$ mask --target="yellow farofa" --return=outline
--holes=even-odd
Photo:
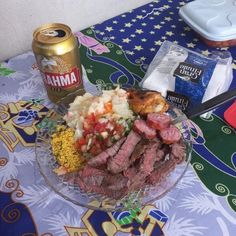
[[[76,171],[81,168],[84,162],[82,157],[76,150],[74,144],[74,132],[72,128],[66,128],[65,126],[59,125],[61,126],[57,126],[57,131],[52,135],[51,144],[53,153],[56,159],[60,166],[65,168],[67,172],[71,172]]]

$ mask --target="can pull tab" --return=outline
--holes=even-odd
[[[53,37],[57,37],[58,36],[58,32],[54,30],[44,30],[46,31],[42,31],[41,34],[45,36]]]

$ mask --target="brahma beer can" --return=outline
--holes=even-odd
[[[79,51],[77,40],[70,29],[67,25],[56,23],[44,25],[38,28],[34,31],[33,36],[32,48],[40,71],[47,91],[48,96],[51,101],[56,103],[62,98],[68,94],[80,88],[83,88],[82,73],[80,60]]]

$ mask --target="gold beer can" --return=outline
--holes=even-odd
[[[44,25],[38,28],[34,31],[33,36],[32,48],[47,91],[48,96],[51,101],[56,103],[57,102],[68,94],[75,91],[80,88],[83,88],[82,73],[79,51],[77,40],[73,34],[71,30],[67,25],[57,23],[53,23]]]

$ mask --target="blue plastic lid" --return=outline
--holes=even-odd
[[[214,41],[224,41],[236,39],[236,0],[197,0],[186,4],[179,9],[179,14],[184,21],[194,30],[206,39]]]

